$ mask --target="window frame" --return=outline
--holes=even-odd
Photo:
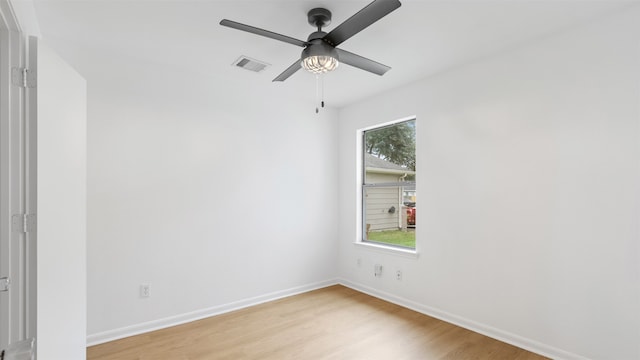
[[[366,233],[366,202],[365,191],[372,188],[395,187],[412,187],[417,192],[417,181],[394,182],[366,183],[365,136],[368,131],[394,126],[401,123],[413,121],[416,128],[416,148],[417,146],[417,118],[415,115],[399,119],[362,128],[357,131],[357,163],[358,168],[357,193],[357,237],[354,245],[377,251],[414,258],[418,258],[418,244],[417,237],[413,248],[380,242],[373,241],[365,239]]]

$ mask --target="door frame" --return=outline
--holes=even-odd
[[[20,80],[14,78],[16,69],[24,68],[26,63],[25,50],[25,41],[16,16],[10,3],[6,0],[0,0],[0,199],[0,273],[0,277],[10,277],[11,283],[9,291],[0,293],[0,336],[0,345],[3,349],[10,344],[35,335],[35,318],[30,326],[29,318],[35,309],[29,305],[29,297],[35,295],[28,290],[29,278],[33,276],[33,271],[29,267],[34,249],[30,249],[28,235],[22,231],[21,222],[12,220],[19,220],[22,214],[27,214],[27,180],[29,173],[27,162],[28,129],[26,122],[26,90],[15,82]]]

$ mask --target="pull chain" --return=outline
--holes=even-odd
[[[322,74],[320,75],[321,87],[321,106],[323,109],[325,105],[324,102],[324,74]]]
[[[321,109],[325,107],[324,98],[324,74],[316,74],[316,104],[320,104]],[[319,108],[317,105],[316,108],[316,113],[319,113]]]
[[[319,102],[319,92],[320,82],[319,80],[320,74],[316,74],[316,104],[320,103]],[[319,113],[319,109],[317,105],[315,111],[317,115]]]

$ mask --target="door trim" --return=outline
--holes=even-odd
[[[25,67],[25,41],[20,29],[16,15],[10,3],[6,0],[0,0],[0,148],[0,217],[0,277],[10,277],[11,285],[9,291],[0,293],[0,317],[4,320],[0,324],[0,344],[3,348],[10,344],[28,338],[27,313],[29,308],[27,304],[27,238],[25,234],[12,228],[12,216],[26,214],[26,149],[25,92],[23,88],[13,84],[12,74],[14,69]]]

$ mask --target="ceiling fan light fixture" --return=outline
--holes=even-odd
[[[301,66],[306,70],[314,74],[321,74],[335,70],[339,64],[338,54],[335,48],[324,42],[319,38],[313,39],[311,37],[315,34],[321,35],[325,33],[315,33],[310,36],[310,39],[311,44],[303,50],[301,58]]]
[[[302,67],[306,70],[312,73],[316,74],[320,74],[332,71],[338,67],[339,61],[335,58],[331,56],[325,56],[318,55],[314,56],[310,56],[302,60]]]

